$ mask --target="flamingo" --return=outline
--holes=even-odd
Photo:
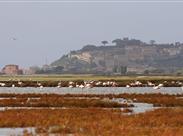
[[[59,82],[57,87],[59,88],[63,85],[61,84],[63,83]]]
[[[40,86],[41,86],[41,83],[37,82],[37,85]]]
[[[159,86],[155,86],[154,85],[153,89],[157,90],[161,88]]]
[[[104,81],[102,85],[106,87],[107,83],[105,82]]]
[[[69,81],[69,85],[71,85],[75,83],[73,81]]]
[[[3,87],[7,84],[4,83],[0,83],[0,86]]]
[[[162,87],[163,87],[163,84],[160,84],[157,86]]]
[[[61,88],[60,84],[59,86],[58,84],[57,88]]]
[[[155,86],[152,88],[156,90],[161,88],[162,86],[163,88],[163,84],[159,84],[158,86]]]
[[[115,82],[112,82],[112,87],[115,87],[119,85]]]
[[[101,85],[101,82],[99,81],[100,82],[96,82],[95,85],[97,86]]]
[[[20,85],[22,85],[22,82],[20,81],[17,83]]]
[[[42,84],[39,88],[42,89],[43,89],[43,88]]]
[[[85,87],[82,83],[79,87],[79,88],[83,89]]]
[[[153,83],[148,81],[148,83],[147,81],[148,86],[154,86],[154,84]]]
[[[79,88],[80,84],[79,86],[76,82],[76,88]]]
[[[88,88],[88,89],[93,87],[92,84],[88,83],[84,86],[87,88]]]
[[[135,85],[141,85],[143,84],[139,81],[135,81]]]
[[[67,87],[72,88],[73,88],[73,85],[70,85]]]

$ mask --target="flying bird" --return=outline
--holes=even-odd
[[[13,37],[9,40],[13,40],[14,41],[18,39],[14,37]]]

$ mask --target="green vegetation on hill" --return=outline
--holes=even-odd
[[[176,44],[158,44],[152,39],[149,44],[139,40],[133,39],[124,38],[122,39],[116,39],[112,41],[112,45],[107,41],[101,41],[102,46],[88,45],[85,46],[81,49],[76,51],[72,51],[68,54],[64,55],[59,59],[50,64],[49,68],[54,68],[62,65],[63,69],[61,73],[85,74],[87,73],[98,74],[112,74],[116,75],[135,74],[164,74],[175,73],[183,68],[182,57],[183,59],[183,44],[177,42]]]

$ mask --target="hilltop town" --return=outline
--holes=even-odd
[[[106,41],[101,42],[102,46],[88,45],[85,46],[81,49],[76,51],[72,51],[68,54],[64,55],[59,59],[53,62],[48,68],[52,67],[58,67],[63,68],[62,71],[67,73],[89,73],[102,74],[100,73],[107,74],[132,74],[165,73],[169,73],[176,72],[182,69],[183,65],[183,60],[182,62],[183,54],[183,44],[178,42],[170,44],[158,44],[152,39],[149,44],[135,39],[124,38],[122,39],[117,39],[113,40],[111,44]]]

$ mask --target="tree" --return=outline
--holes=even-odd
[[[83,51],[94,50],[97,48],[95,45],[91,45],[89,44],[85,46],[82,48]]]
[[[182,44],[179,42],[175,42],[175,46],[180,46]]]
[[[153,45],[157,42],[154,40],[150,40],[150,44]]]
[[[116,39],[111,42],[114,43],[117,45],[121,45],[123,42],[124,41],[120,39]]]
[[[105,41],[105,40],[101,42],[104,46],[109,43],[107,42],[109,41]]]

